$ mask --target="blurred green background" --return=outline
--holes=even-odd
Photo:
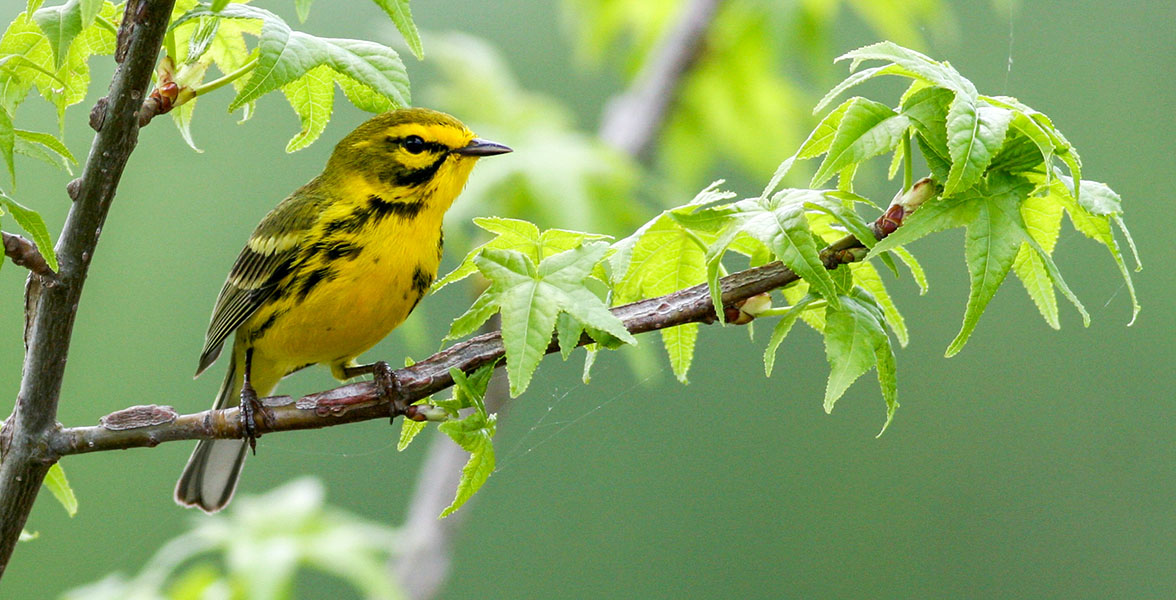
[[[810,331],[797,332],[784,344],[773,379],[764,379],[760,358],[767,328],[750,344],[745,329],[704,327],[689,387],[675,382],[659,351],[656,365],[635,375],[623,354],[602,354],[590,386],[579,382],[581,361],[548,360],[499,428],[499,470],[477,497],[458,540],[447,598],[1176,597],[1176,356],[1169,338],[1176,332],[1170,180],[1176,157],[1176,4],[1081,2],[1023,2],[1011,16],[984,2],[946,2],[955,26],[925,26],[929,55],[948,59],[984,93],[1010,94],[1049,114],[1083,155],[1084,176],[1109,183],[1120,195],[1146,268],[1135,280],[1144,309],[1132,328],[1127,293],[1106,251],[1066,227],[1058,244],[1059,266],[1094,317],[1089,329],[1063,307],[1063,330],[1050,331],[1017,283],[1006,282],[964,352],[949,361],[941,355],[958,328],[967,294],[960,230],[932,237],[911,248],[927,267],[932,291],[920,298],[908,277],[891,285],[913,335],[911,345],[898,353],[901,408],[887,434],[875,440],[885,414],[871,377],[862,378],[827,416],[820,404],[827,371],[821,339]],[[230,264],[254,224],[275,202],[319,170],[335,141],[366,117],[342,100],[320,143],[290,156],[282,150],[299,125],[281,97],[266,96],[253,120],[241,125],[223,111],[228,95],[207,99],[192,129],[203,155],[189,150],[165,117],[143,131],[101,239],[79,316],[59,417],[67,425],[95,423],[101,415],[138,402],[170,404],[185,412],[206,409],[221,375],[191,379],[211,305]],[[192,447],[168,443],[158,449],[76,456],[63,462],[82,507],[72,520],[45,494],[27,524],[40,538],[20,545],[0,587],[5,598],[49,598],[114,571],[136,572],[160,545],[202,517],[172,504],[172,485]],[[427,443],[396,453],[397,428],[375,423],[264,437],[247,469],[238,494],[261,493],[307,473],[324,480],[330,502],[374,521],[398,525]],[[606,68],[583,68],[567,44],[568,31],[552,2],[439,0],[412,5],[421,30],[469,32],[498,44],[523,86],[569,101],[582,128],[595,129],[603,101],[622,87],[622,79]],[[392,361],[429,354],[467,298],[449,287],[413,318],[416,323],[367,354]],[[13,397],[20,377],[22,271],[8,264],[0,273],[0,384]],[[305,27],[317,34],[395,41],[399,36],[370,2],[339,9],[319,1]],[[56,233],[67,211],[66,176],[26,159],[14,197],[41,211]],[[84,116],[110,79],[109,58],[95,59],[92,99],[70,111],[67,143],[81,159],[90,143]],[[845,10],[821,52],[823,61],[879,37]],[[333,385],[325,369],[292,376],[280,389],[297,395]],[[54,130],[47,104],[30,99],[17,125]],[[407,57],[418,103],[437,73]],[[771,171],[730,178],[727,186],[743,194],[757,193]],[[309,577],[295,597],[314,598],[340,587],[328,577]],[[817,72],[807,88],[820,91],[845,73],[840,68]],[[290,2],[259,2],[293,20]],[[26,3],[8,0],[0,3],[6,21]],[[450,244],[449,265],[470,248]],[[724,148],[705,144],[697,152],[723,154]],[[699,181],[728,175],[722,166]]]

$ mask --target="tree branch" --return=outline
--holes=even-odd
[[[14,264],[26,268],[38,276],[51,281],[56,279],[56,274],[51,268],[34,243],[19,235],[4,232],[0,232],[3,244],[4,254],[10,258]]]
[[[685,76],[698,60],[721,0],[691,0],[682,10],[680,18],[662,39],[657,48],[646,62],[630,88],[610,101],[599,134],[600,138],[631,156],[642,157],[647,154],[665,122],[671,104],[678,99],[678,91]]]
[[[138,138],[137,112],[142,104],[175,0],[129,0],[120,33],[120,52],[126,55],[112,80],[109,96],[98,103],[90,118],[97,132],[80,181],[70,186],[73,203],[56,248],[60,268],[56,285],[44,286],[32,281],[29,292],[32,314],[26,334],[27,346],[20,391],[13,410],[0,435],[0,450],[4,453],[0,468],[0,572],[2,576],[46,473],[57,457],[48,443],[59,426],[56,422],[57,406],[78,304],[92,256],[123,170]]]
[[[295,400],[285,395],[263,399],[273,413],[257,426],[261,433],[312,429],[393,416],[424,419],[412,403],[453,385],[450,369],[456,368],[468,373],[505,357],[501,334],[495,331],[458,343],[410,366],[394,371],[396,386],[390,397],[385,397],[373,381],[353,383]],[[135,406],[104,417],[102,425],[61,429],[50,434],[47,451],[52,459],[65,455],[138,447],[151,447],[170,441],[202,439],[241,438],[244,433],[237,407],[178,416],[171,407]],[[701,284],[669,294],[620,306],[611,309],[631,333],[638,334],[689,323],[712,323],[717,320],[707,285]],[[744,300],[800,280],[798,276],[779,261],[726,276],[720,280],[726,321],[735,321]],[[900,226],[904,218],[938,191],[929,179],[922,180],[873,224],[874,237],[881,240]],[[821,257],[827,269],[858,261],[866,256],[865,245],[850,235],[822,249]],[[546,353],[560,351],[554,339]],[[593,342],[586,334],[580,341],[580,346]]]

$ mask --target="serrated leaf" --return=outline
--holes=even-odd
[[[482,249],[489,248],[518,251],[530,257],[533,262],[537,263],[547,257],[574,248],[586,241],[607,239],[609,236],[569,230],[551,229],[541,232],[537,226],[524,220],[495,217],[479,217],[474,219],[474,223],[485,231],[496,234],[495,238],[469,252],[459,266],[432,285],[434,292],[450,284],[463,279],[478,271],[474,261]]]
[[[373,89],[399,106],[409,106],[408,78],[403,64],[395,50],[370,41],[334,38],[322,38],[291,30],[285,22],[271,13],[254,8],[253,10],[265,15],[258,46],[258,64],[228,108],[233,111],[269,92],[296,80],[320,65],[325,65]]]
[[[65,474],[59,463],[54,463],[49,469],[44,480],[44,486],[49,489],[52,494],[64,508],[69,516],[72,517],[76,515],[78,508],[78,502],[76,497],[68,482]]]
[[[52,242],[44,222],[39,213],[25,207],[0,191],[0,203],[24,230],[31,235],[38,249],[52,270],[58,271],[59,267]]]
[[[1048,273],[1043,260],[1029,244],[1023,242],[1013,263],[1013,270],[1028,294],[1049,326],[1054,329],[1059,329],[1060,325],[1057,302],[1053,282]],[[1063,209],[1061,204],[1040,196],[1030,196],[1021,205],[1021,213],[1027,232],[1048,253],[1052,253],[1059,234]]]
[[[909,333],[903,317],[889,293],[879,273],[869,262],[858,262],[849,265],[853,273],[853,282],[871,294],[882,310],[886,323],[894,334],[902,347],[906,347],[909,342]]]
[[[955,95],[949,90],[937,87],[929,87],[917,91],[903,101],[900,112],[909,118],[914,128],[937,158],[950,165],[950,153],[948,149],[946,124],[947,114]]]
[[[397,444],[397,450],[402,452],[408,447],[418,434],[424,430],[427,425],[427,421],[416,421],[406,418],[402,420],[402,425]]]
[[[831,367],[824,402],[825,412],[831,412],[836,402],[854,381],[871,368],[878,366],[878,358],[883,347],[889,352],[890,342],[883,325],[884,319],[880,309],[866,293],[858,291],[853,294],[841,297],[841,309],[830,304],[826,306],[824,335],[827,359]],[[883,385],[883,394],[888,395],[887,386]],[[892,400],[888,398],[887,403],[891,404]]]
[[[855,102],[856,98],[852,98],[845,101],[822,119],[809,135],[796,154],[797,159],[807,159],[819,156],[827,152],[849,107]]]
[[[813,295],[807,295],[794,304],[781,318],[774,327],[764,354],[765,376],[770,377],[773,371],[775,361],[779,346],[791,330],[797,319],[804,313],[808,306],[820,298]]]
[[[868,80],[883,75],[899,75],[918,80],[921,76],[897,64],[891,64],[857,71],[835,86],[820,100],[813,110],[813,114],[818,114],[836,98],[847,90]]]
[[[51,134],[18,129],[14,129],[15,136],[26,141],[40,144],[57,155],[73,164],[78,164],[75,158],[63,142]]]
[[[0,153],[6,165],[14,188],[16,184],[14,153],[15,149],[15,134],[11,116],[7,110],[0,106]]]
[[[424,60],[423,47],[418,29],[412,18],[409,0],[372,0],[385,11],[404,38],[409,48],[418,60]]]
[[[516,397],[526,389],[533,373],[551,341],[559,313],[565,312],[582,324],[591,336],[594,330],[603,331],[627,343],[635,344],[636,340],[598,297],[583,287],[585,280],[608,250],[608,245],[602,242],[588,242],[578,247],[543,259],[538,265],[528,256],[518,251],[483,248],[473,261],[492,284],[483,294],[486,304],[496,306],[501,314],[503,343],[505,350],[512,397]]]
[[[835,285],[820,258],[818,244],[813,238],[805,213],[805,203],[821,203],[825,201],[825,194],[818,190],[785,189],[766,199],[753,198],[738,202],[723,210],[728,223],[719,238],[707,251],[708,280],[715,281],[715,270],[724,252],[738,234],[747,234],[765,244],[775,256],[833,304],[838,303]],[[721,314],[723,309],[716,302],[716,311]]]
[[[101,5],[101,1],[89,0],[69,0],[64,5],[40,8],[31,16],[47,39],[53,56],[55,69],[59,69],[65,60],[69,47],[80,32],[88,23],[83,22],[84,12],[89,13],[91,23]]]
[[[944,195],[954,195],[975,185],[1003,144],[1013,113],[1009,110],[980,103],[975,97],[958,94],[947,114],[947,145],[953,162],[944,189]]]
[[[1119,196],[1103,183],[1083,180],[1079,185],[1082,190],[1078,200],[1074,198],[1073,179],[1059,176],[1051,182],[1051,197],[1062,203],[1074,227],[1086,236],[1103,244],[1111,255],[1123,278],[1132,303],[1132,318],[1129,324],[1133,323],[1140,309],[1132,279],[1111,229],[1111,221],[1114,220],[1125,234],[1134,252],[1134,244],[1122,221],[1119,217],[1121,210],[1121,201]]]
[[[301,121],[301,131],[287,143],[286,152],[291,153],[307,147],[317,139],[325,129],[333,111],[334,89],[334,74],[329,67],[323,65],[312,69],[297,79],[282,87],[282,92]]]
[[[813,177],[811,185],[818,188],[838,172],[850,166],[893,149],[901,142],[903,134],[910,125],[909,118],[896,113],[885,105],[862,98],[857,98],[851,103],[843,117],[824,160]]]
[[[705,249],[697,235],[684,228],[666,211],[614,246],[623,247],[611,259],[614,270],[614,303],[621,304],[666,294],[703,282],[706,276]],[[681,381],[685,383],[694,352],[698,329],[696,323],[661,330],[662,340],[675,375]]]
[[[928,287],[928,281],[921,265],[915,257],[907,249],[899,247],[893,250],[893,253],[898,256],[907,267],[919,288],[920,295],[926,294]]]
[[[454,500],[439,516],[443,518],[453,513],[472,497],[494,471],[495,465],[495,456],[492,440],[496,430],[496,416],[475,412],[468,417],[459,421],[450,421],[439,424],[439,430],[447,434],[464,450],[470,453],[470,457],[463,469]]]
[[[1021,203],[1032,189],[1027,181],[1010,179],[1007,185],[990,185],[972,196],[971,203],[976,215],[967,224],[965,243],[965,254],[970,280],[970,292],[961,329],[946,351],[946,356],[950,357],[959,352],[966,343],[988,303],[994,295],[1010,269],[1021,245],[1024,228],[1019,208]]]
[[[83,100],[86,95],[90,77],[87,61],[90,56],[114,53],[114,33],[94,23],[80,30],[69,45],[63,61],[58,66],[50,40],[28,14],[20,14],[9,26],[0,42],[0,55],[18,55],[22,60],[8,62],[0,73],[0,103],[11,109],[21,102],[34,85],[41,95],[55,105],[60,123],[67,107]],[[114,4],[104,2],[99,13],[107,19],[114,18]]]
[[[850,70],[855,71],[861,62],[868,60],[882,60],[898,65],[933,84],[954,91],[976,96],[975,86],[948,64],[935,61],[920,53],[900,46],[892,42],[886,41],[856,49],[837,58],[835,62],[852,59]]]

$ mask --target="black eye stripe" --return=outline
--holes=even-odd
[[[385,140],[389,145],[395,145],[404,147],[410,152],[417,155],[421,152],[427,152],[435,154],[444,153],[448,153],[451,149],[443,144],[436,142],[423,140],[420,136],[412,135],[399,137],[388,136]],[[420,149],[415,152],[409,146],[410,140],[420,140],[420,142],[411,142],[415,145],[419,146]]]

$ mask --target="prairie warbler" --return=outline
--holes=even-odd
[[[239,398],[247,439],[200,440],[178,482],[174,497],[179,504],[213,512],[225,507],[233,495],[249,445],[253,444],[258,396],[269,395],[282,377],[313,364],[327,364],[339,380],[372,371],[373,365],[359,366],[354,359],[379,341],[408,316],[433,282],[442,254],[442,217],[461,191],[478,157],[510,152],[511,148],[478,138],[456,118],[433,110],[414,108],[388,112],[363,123],[336,146],[323,172],[284,200],[260,222],[237,259],[217,299],[196,375],[215,362],[229,333],[235,332],[228,370],[213,407],[218,410]]]

